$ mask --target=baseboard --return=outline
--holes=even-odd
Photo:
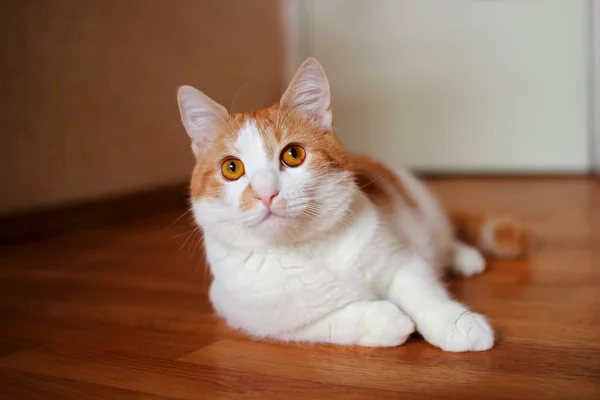
[[[86,202],[66,205],[14,215],[0,215],[0,245],[23,242],[42,239],[76,229],[88,228],[121,222],[128,219],[137,218],[175,209],[181,209],[187,206],[188,191],[186,182],[146,191],[112,197]]]

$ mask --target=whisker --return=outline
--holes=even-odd
[[[192,208],[190,208],[181,215],[174,221],[168,226],[165,229],[162,233],[163,234],[175,224],[185,216],[191,212],[192,210]]]
[[[179,123],[177,124],[176,124],[168,128],[164,128],[168,131],[175,129],[175,128],[184,127],[183,123]]]
[[[172,236],[168,238],[168,240],[172,240],[187,234],[191,234],[192,233],[197,229],[195,228],[188,230],[178,234]]]
[[[375,182],[383,177],[383,174],[380,175],[371,181],[364,185],[359,187],[359,189],[362,189],[371,184]]]
[[[192,236],[196,232],[197,228],[194,228],[188,236],[184,242],[178,250],[177,252],[180,252],[188,242]]]
[[[194,234],[193,232],[193,237],[190,244],[188,248],[188,259],[191,260],[192,254],[196,246],[198,245],[200,237],[201,235],[199,230],[195,230]]]
[[[240,87],[235,94],[229,109],[229,114],[231,114],[232,113],[235,102],[238,96],[242,90],[246,85],[249,82],[250,78],[247,78],[246,80]]]

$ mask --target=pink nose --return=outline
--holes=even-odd
[[[280,193],[278,191],[277,193],[270,195],[263,196],[255,195],[255,198],[260,199],[265,206],[265,207],[270,208],[274,198]]]

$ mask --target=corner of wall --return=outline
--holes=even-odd
[[[283,87],[287,87],[296,70],[303,60],[309,56],[309,34],[308,30],[310,1],[305,0],[282,0],[282,14],[283,31],[285,36],[284,41],[286,46],[284,66],[285,69]]]
[[[589,120],[590,138],[590,151],[593,173],[600,176],[600,0],[591,0],[591,37],[590,52],[591,54],[589,66],[590,87],[589,110],[590,116]]]

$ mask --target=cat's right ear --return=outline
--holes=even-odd
[[[218,132],[219,127],[224,121],[228,119],[229,115],[226,109],[198,90],[190,86],[181,86],[178,91],[178,102],[182,121],[185,128],[192,141],[192,149],[194,154],[198,158],[204,155],[210,146]]]

